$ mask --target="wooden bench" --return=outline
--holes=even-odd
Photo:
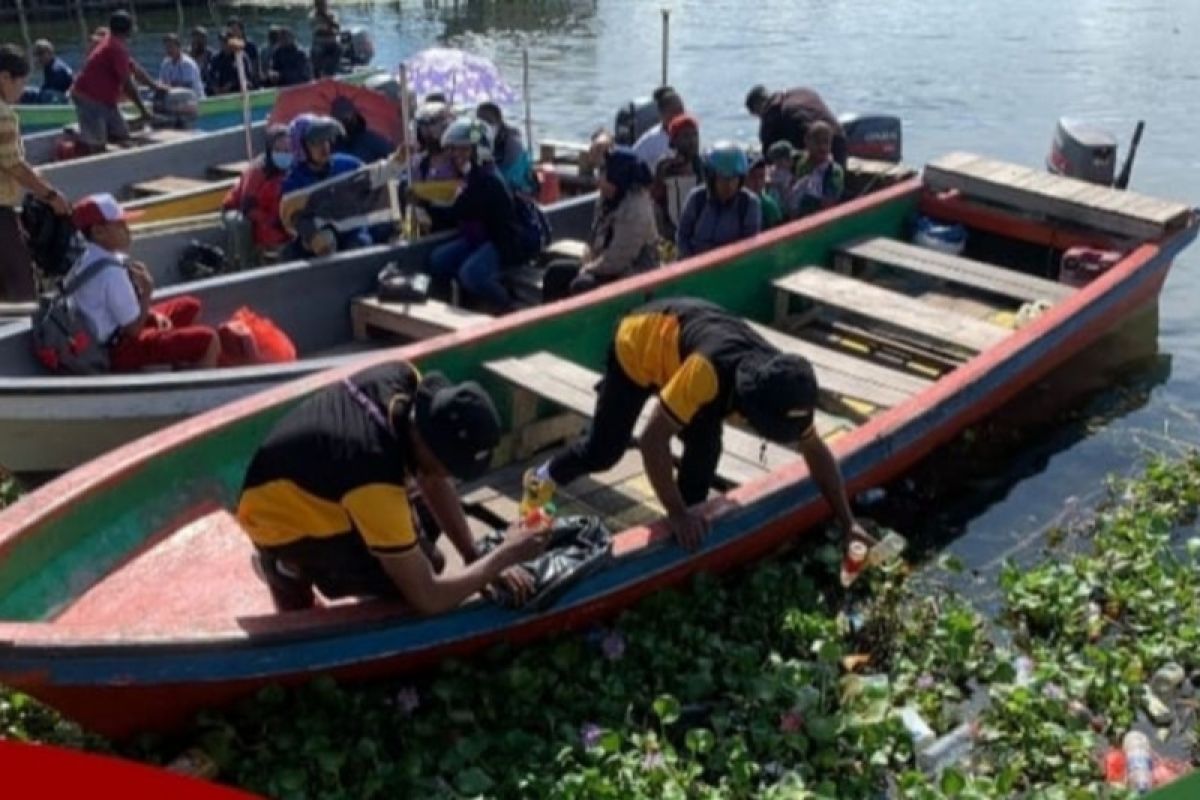
[[[1044,300],[1054,304],[1073,294],[1074,289],[1054,281],[1008,269],[984,262],[945,253],[893,239],[873,237],[839,248],[839,253],[848,258],[921,275],[961,286],[979,290],[1021,302]]]
[[[485,323],[492,320],[491,316],[455,307],[431,298],[422,303],[385,303],[372,296],[355,298],[351,304],[351,319],[354,336],[359,340],[368,340],[372,328],[383,330],[410,340],[419,340]]]
[[[131,190],[134,196],[140,198],[150,197],[208,189],[212,187],[212,183],[206,180],[173,176],[164,176],[132,184]]]
[[[246,160],[233,162],[211,166],[208,171],[213,178],[227,178],[232,177],[236,178],[242,175],[251,162]]]
[[[915,376],[819,345],[755,323],[750,323],[753,329],[781,352],[800,355],[812,364],[821,392],[861,400],[879,408],[888,408],[899,404],[931,385],[932,381]]]
[[[486,363],[486,369],[521,392],[546,400],[576,415],[590,418],[594,411],[596,396],[594,388],[600,377],[598,373],[547,352],[538,352],[525,357],[504,359]],[[762,438],[726,424],[723,437],[723,452],[716,475],[723,481],[733,484],[745,483],[800,457],[795,451],[769,443],[764,448]],[[517,430],[533,421],[533,405],[518,399],[514,404],[513,430]],[[846,424],[819,411],[816,424],[820,435],[827,436],[844,429]],[[635,441],[648,419],[651,407],[648,403],[634,428]],[[672,442],[677,454],[680,443]],[[537,443],[544,446],[552,442]]]
[[[930,306],[901,293],[871,285],[867,282],[844,276],[819,267],[811,266],[776,280],[773,285],[780,291],[801,297],[855,316],[866,318],[884,326],[909,332],[934,341],[946,343],[973,353],[980,352],[1004,339],[1011,331],[977,319]]]
[[[1192,213],[1187,205],[1148,197],[963,152],[954,152],[939,158],[925,166],[924,181],[933,190],[957,190],[968,196],[1074,223],[1103,232],[1143,240],[1153,240],[1185,224]]]

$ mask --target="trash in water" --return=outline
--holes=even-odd
[[[1170,708],[1150,687],[1144,687],[1143,702],[1144,709],[1149,719],[1159,726],[1170,725],[1174,718],[1174,714]]]
[[[947,768],[961,762],[972,751],[978,732],[978,723],[969,720],[929,744],[917,754],[917,764],[920,769],[928,774],[939,774]]]
[[[855,541],[850,543],[843,558],[840,573],[840,581],[843,588],[849,588],[857,578],[866,564],[868,552],[867,546],[862,541]]]
[[[1161,667],[1155,672],[1150,681],[1150,687],[1159,697],[1168,700],[1173,697],[1186,678],[1185,669],[1177,663],[1169,662]]]
[[[1148,738],[1139,731],[1128,731],[1123,740],[1123,747],[1126,769],[1126,787],[1138,793],[1144,793],[1153,788],[1153,756]]]

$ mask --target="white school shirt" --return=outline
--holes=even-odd
[[[86,267],[101,258],[117,259],[121,264],[104,267],[85,284],[77,289],[71,296],[68,302],[89,321],[98,340],[106,344],[117,330],[134,322],[141,315],[141,307],[132,280],[124,266],[127,256],[109,251],[90,241],[83,253],[67,274],[66,281],[69,282]]]
[[[648,166],[652,172],[661,158],[670,152],[670,139],[660,122],[644,133],[633,146],[633,150],[640,160]]]

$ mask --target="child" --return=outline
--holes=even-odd
[[[19,224],[17,209],[21,204],[26,191],[49,204],[58,215],[69,215],[71,210],[66,198],[32,169],[25,159],[18,118],[12,106],[22,95],[31,66],[23,51],[13,45],[2,45],[0,49],[0,300],[12,302],[35,300],[36,290],[32,261]]]
[[[766,152],[766,160],[768,164],[766,191],[773,199],[785,217],[789,209],[789,203],[795,178],[796,158],[797,152],[788,140],[780,140],[770,145]]]
[[[793,186],[790,205],[791,216],[797,218],[828,208],[839,202],[844,190],[844,170],[832,157],[833,129],[825,122],[815,122],[809,128],[805,138],[806,149],[796,169],[796,181]]]
[[[767,184],[767,162],[764,158],[760,157],[753,161],[748,172],[746,182],[746,188],[759,197],[762,214],[762,230],[767,230],[783,223],[783,216],[780,206],[769,190]]]

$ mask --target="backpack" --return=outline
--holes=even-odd
[[[522,254],[527,258],[533,258],[551,244],[553,237],[552,228],[546,215],[537,203],[527,196],[519,193],[513,193],[513,200],[520,231],[519,242]]]
[[[184,249],[177,264],[178,271],[185,280],[200,280],[224,273],[228,271],[229,265],[224,250],[218,246],[201,242],[194,238]]]
[[[21,225],[27,236],[30,255],[43,275],[54,277],[65,275],[74,261],[80,248],[75,229],[69,216],[59,216],[48,203],[33,197],[27,197],[22,204]]]
[[[93,262],[70,281],[59,281],[59,292],[43,295],[32,319],[31,336],[34,355],[48,370],[57,373],[83,375],[106,373],[111,368],[107,342],[100,342],[91,322],[70,300],[73,294],[100,274],[104,269],[114,266],[123,267],[120,261],[110,258],[100,258]]]

